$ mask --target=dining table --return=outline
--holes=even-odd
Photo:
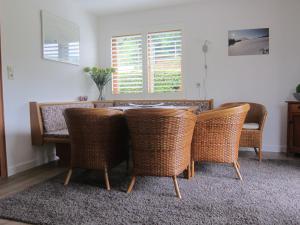
[[[197,111],[198,107],[196,106],[182,106],[164,105],[139,105],[137,106],[133,105],[129,105],[127,106],[118,106],[108,107],[111,109],[119,110],[124,112],[128,110],[135,109],[169,109],[186,110],[195,113]]]

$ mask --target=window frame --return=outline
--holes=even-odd
[[[184,34],[185,34],[183,26],[176,26],[170,27],[168,26],[161,29],[146,29],[140,32],[137,29],[133,32],[123,33],[113,33],[110,35],[106,36],[110,44],[109,48],[110,54],[109,62],[112,67],[112,38],[138,35],[142,35],[142,52],[143,58],[142,56],[143,72],[143,91],[139,93],[113,93],[113,82],[111,82],[111,89],[110,87],[111,92],[110,94],[112,99],[116,99],[116,97],[122,99],[126,99],[129,97],[138,99],[139,98],[160,98],[164,95],[164,98],[172,99],[173,98],[184,99],[185,89],[185,80],[184,59],[185,39]],[[181,56],[181,89],[177,91],[171,92],[149,92],[148,67],[148,45],[147,47],[148,35],[150,33],[154,33],[171,32],[174,31],[181,31],[181,47],[182,51]]]

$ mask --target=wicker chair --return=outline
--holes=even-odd
[[[246,117],[245,124],[242,131],[240,142],[240,147],[247,147],[254,148],[255,151],[258,156],[260,162],[262,159],[262,148],[263,132],[265,123],[267,116],[267,111],[264,105],[263,105],[256,103],[241,102],[237,102],[235,103],[228,103],[221,105],[224,106],[230,106],[244,104],[248,104],[250,105],[250,109]]]
[[[65,185],[68,185],[72,173],[72,169],[77,168],[101,170],[104,171],[105,182],[107,191],[110,187],[108,174],[109,170],[119,164],[123,161],[128,159],[128,131],[125,118],[123,113],[119,111],[108,109],[77,109],[66,109],[64,114],[69,132],[71,145],[71,157],[70,168],[65,180]]]
[[[228,163],[233,165],[240,180],[243,180],[239,170],[238,156],[239,142],[243,124],[247,113],[250,107],[248,104],[227,108],[221,108],[204,112],[198,115],[192,142],[192,176],[194,176],[194,162],[197,161],[213,162],[218,163]]]
[[[129,110],[125,113],[127,118],[132,145],[133,167],[133,172],[131,181],[127,193],[131,192],[136,180],[136,176],[149,176],[172,177],[174,184],[177,197],[181,198],[176,176],[186,170],[189,177],[190,175],[190,163],[191,143],[196,120],[196,116],[192,113],[184,110],[168,109],[132,109],[134,110]]]

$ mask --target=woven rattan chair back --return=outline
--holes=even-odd
[[[221,105],[221,107],[227,107],[240,105],[245,104],[249,104],[250,106],[250,108],[247,114],[245,121],[245,123],[257,123],[260,125],[260,129],[263,129],[264,123],[265,125],[265,120],[267,116],[267,111],[265,106],[261,104],[257,103],[247,102],[234,102],[230,103],[226,103]]]
[[[128,158],[128,131],[124,114],[120,111],[108,109],[67,109],[64,113],[70,137],[71,147],[71,168],[77,167],[87,169],[94,169],[106,171],[122,162]]]
[[[193,137],[192,146],[192,161],[201,161],[221,163],[237,163],[238,157],[239,142],[242,129],[247,113],[250,108],[248,104],[244,104],[244,105],[232,107],[221,108],[201,113],[197,116],[197,121]]]
[[[243,129],[242,132],[240,140],[240,147],[253,147],[258,156],[260,162],[262,159],[262,150],[263,132],[266,120],[268,114],[265,106],[261,104],[256,103],[240,102],[235,102],[233,103],[226,103],[221,106],[226,107],[233,106],[235,105],[248,104],[250,105],[250,109],[248,113],[246,118],[245,123],[255,123],[259,124],[259,129],[255,130],[247,129]]]
[[[133,167],[133,176],[135,181],[135,176],[158,176],[173,177],[176,181],[176,176],[181,173],[189,167],[191,154],[191,143],[196,120],[196,116],[192,113],[184,110],[168,109],[133,109],[126,112],[132,147]]]

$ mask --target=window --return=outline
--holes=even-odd
[[[149,93],[160,93],[182,91],[182,85],[181,63],[182,53],[182,31],[168,31],[164,32],[148,33],[147,38],[147,42],[143,45],[143,35],[135,35],[116,37],[112,37],[112,67],[116,69],[112,79],[112,86],[113,94],[135,93],[139,93],[143,92],[144,83],[147,84]],[[148,71],[142,71],[144,67]],[[145,50],[143,54],[143,49]],[[147,60],[142,60],[147,58]]]
[[[114,94],[131,93],[139,93],[143,92],[143,66],[142,41],[142,35],[134,35],[135,36],[112,37],[112,67],[116,69],[116,71],[113,75],[112,80],[112,89]]]
[[[171,92],[182,90],[181,67],[182,43],[182,36],[181,31],[174,31],[170,32],[148,33],[148,80],[149,84],[148,85],[150,93]]]

